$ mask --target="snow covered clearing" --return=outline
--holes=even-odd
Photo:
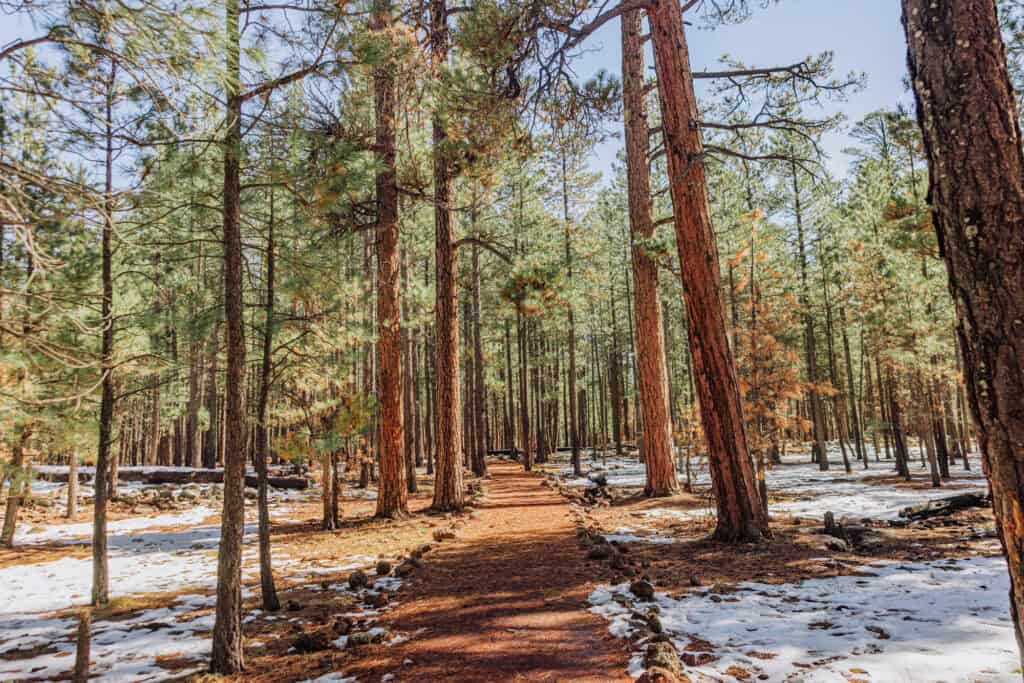
[[[908,506],[950,496],[950,487],[980,489],[987,489],[987,483],[981,471],[980,462],[974,459],[971,472],[955,468],[943,489],[917,489],[901,488],[871,480],[893,475],[891,460],[877,463],[872,460],[870,470],[856,467],[847,475],[833,452],[831,469],[823,472],[804,455],[785,456],[782,463],[768,470],[766,476],[770,496],[795,499],[770,504],[769,513],[803,517],[821,517],[824,511],[832,511],[837,518],[893,520],[898,519],[900,510]],[[618,456],[586,463],[587,474],[602,473],[610,487],[642,487],[646,481],[644,463],[636,458]],[[655,508],[644,511],[646,516],[690,519],[714,516],[714,507],[684,510]],[[589,477],[572,478],[570,466],[564,466],[561,473],[569,486],[593,488],[598,485]],[[697,486],[710,486],[709,475],[705,469],[694,474],[693,483]],[[918,479],[928,476],[926,470],[915,467],[912,474]]]
[[[128,517],[107,524],[111,599],[179,593],[168,605],[132,613],[128,618],[93,621],[92,672],[109,681],[152,681],[181,676],[204,668],[212,625],[220,527],[214,502],[166,513]],[[0,568],[0,680],[43,680],[68,674],[74,663],[76,619],[65,611],[89,603],[92,572],[91,558],[69,556],[50,561]],[[371,565],[376,558],[358,555],[340,558],[292,558],[275,545],[275,571],[284,578],[283,584],[316,583],[314,590],[350,593],[343,581],[320,586],[323,577]],[[16,543],[24,547],[91,545],[91,523],[71,523],[22,528]],[[271,490],[272,517],[280,522],[297,502],[318,500],[319,490],[300,491]],[[246,583],[258,583],[258,556],[255,521],[246,524],[243,557],[243,578]],[[394,577],[383,577],[371,586],[367,594],[396,591],[402,582]],[[173,671],[157,665],[162,657],[180,662]],[[244,617],[249,623],[261,614],[255,609]],[[380,613],[374,609],[357,612],[361,618]],[[246,587],[244,597],[254,597],[255,591]],[[197,660],[190,669],[188,660]]]
[[[1009,586],[1005,561],[1000,557],[980,557],[923,563],[883,563],[866,566],[862,574],[779,585],[742,583],[732,592],[713,589],[674,597],[659,592],[651,603],[637,601],[626,584],[598,587],[591,596],[592,611],[608,618],[610,632],[623,639],[635,635],[648,610],[655,607],[664,631],[688,661],[687,674],[707,677],[699,680],[732,680],[729,667],[737,667],[765,680],[821,682],[876,681],[892,682],[1019,681],[1019,659],[1006,596]],[[642,656],[635,654],[632,671],[639,675]]]

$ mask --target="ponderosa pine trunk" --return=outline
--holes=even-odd
[[[757,540],[770,534],[768,519],[762,510],[746,438],[734,358],[728,342],[718,254],[707,195],[703,145],[698,126],[697,107],[683,21],[678,0],[655,0],[648,11],[662,114],[662,125],[674,214],[682,284],[685,293],[690,347],[692,352],[718,516],[715,538],[724,541]]]
[[[414,417],[415,400],[414,395],[414,361],[416,353],[409,321],[408,299],[403,297],[401,305],[403,323],[402,336],[403,384],[402,388],[404,431],[403,435],[406,487],[408,493],[416,493],[418,489],[416,475],[416,421]],[[408,288],[408,254],[406,249],[402,254],[401,274],[403,287]]]
[[[443,511],[458,511],[464,507],[462,410],[460,390],[459,339],[457,302],[455,224],[454,170],[449,151],[446,115],[438,110],[433,117],[434,190],[435,196],[436,380],[437,392],[436,469],[433,508]],[[430,0],[432,64],[436,78],[440,78],[448,59],[450,40],[447,0]]]
[[[474,245],[472,255],[472,293],[473,367],[474,413],[476,441],[472,461],[474,476],[481,477],[487,475],[487,465],[486,460],[487,442],[486,433],[488,420],[487,411],[487,393],[486,389],[481,319],[481,288],[480,251],[478,246]],[[474,212],[474,225],[476,221]]]
[[[34,429],[30,422],[20,428],[17,442],[12,447],[11,473],[8,480],[8,495],[5,508],[3,526],[0,532],[0,546],[8,548],[14,548],[14,539],[19,511],[30,489],[30,467],[26,467],[26,447]]]
[[[269,440],[267,425],[269,399],[272,379],[276,261],[274,191],[272,187],[269,192],[269,217],[267,238],[266,269],[265,315],[256,425],[254,455],[258,481],[257,501],[258,511],[258,541],[262,608],[273,612],[281,608],[277,594],[273,576],[270,532],[271,528],[268,495],[268,468],[267,464]]]
[[[991,485],[994,511],[1011,578],[1010,600],[1019,647],[1024,650],[1024,494],[1024,298],[1024,164],[1017,110],[994,0],[903,0],[903,19],[909,46],[909,66],[930,171],[930,200],[941,253],[947,264],[951,291],[957,307],[959,336],[970,408],[977,427],[979,445]]]
[[[91,604],[95,606],[106,605],[109,601],[109,572],[107,546],[107,503],[111,483],[109,479],[114,410],[114,361],[115,323],[113,312],[113,262],[114,205],[113,192],[114,140],[113,131],[113,90],[116,79],[116,61],[111,61],[105,107],[105,123],[106,133],[104,219],[101,241],[101,275],[103,295],[101,307],[103,326],[101,337],[101,363],[102,379],[97,451],[95,467],[92,553],[93,573]]]
[[[242,547],[244,529],[244,495],[246,410],[244,389],[246,362],[242,250],[240,223],[240,157],[242,132],[241,123],[239,16],[238,0],[225,0],[226,37],[226,133],[224,143],[223,221],[224,287],[226,343],[224,474],[224,496],[218,560],[215,619],[212,638],[211,671],[218,674],[236,674],[244,669],[243,637],[241,622],[242,595],[241,586]]]
[[[574,475],[578,477],[582,474],[579,421],[580,417],[580,407],[575,399],[576,395],[577,366],[575,318],[572,302],[567,305],[568,339],[568,385],[571,459]],[[568,280],[572,280],[572,256],[571,229],[568,198],[567,159],[563,150],[561,160],[563,216],[564,225],[565,257]]]
[[[818,464],[820,470],[825,471],[830,468],[825,444],[823,407],[817,385],[818,377],[816,341],[814,320],[810,307],[810,293],[808,277],[808,264],[803,222],[803,214],[797,164],[791,160],[790,164],[791,180],[794,196],[794,209],[800,265],[801,283],[800,301],[804,326],[805,369],[807,374],[809,411],[812,424],[812,447],[813,461]]]
[[[395,65],[391,59],[386,59],[373,70],[376,131],[376,153],[378,164],[376,183],[378,374],[377,390],[380,404],[379,483],[376,516],[388,518],[402,517],[408,513],[408,488],[404,448],[403,379],[400,304],[400,267],[395,128],[395,100],[396,96]],[[392,0],[376,0],[374,5],[373,28],[383,35],[392,28]]]
[[[626,12],[621,18],[623,91],[628,202],[636,316],[636,358],[643,429],[641,447],[646,469],[645,496],[668,496],[678,492],[678,484],[672,458],[672,440],[664,330],[658,283],[658,269],[656,261],[645,250],[643,242],[654,235],[650,189],[649,135],[644,78],[644,58],[640,10]]]
[[[66,514],[66,518],[72,519],[77,515],[78,509],[77,503],[79,488],[79,471],[78,464],[79,458],[77,449],[73,449],[69,456],[69,473],[67,499]]]

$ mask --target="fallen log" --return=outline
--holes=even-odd
[[[170,484],[187,484],[191,483],[206,484],[223,484],[224,476],[223,470],[147,469],[124,469],[119,470],[120,481],[145,483],[151,485]],[[310,479],[300,476],[270,476],[267,481],[270,487],[279,489],[306,490],[310,485]],[[39,479],[59,483],[66,483],[69,479],[69,472],[44,472],[35,472]],[[258,478],[254,473],[245,477],[246,486],[256,489]],[[80,481],[89,482],[92,478],[92,474],[79,472]]]
[[[933,517],[949,515],[959,510],[965,509],[986,507],[990,504],[988,492],[984,490],[979,490],[961,493],[951,496],[904,508],[899,513],[900,518],[910,521],[917,521]]]

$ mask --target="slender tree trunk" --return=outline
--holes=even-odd
[[[5,509],[3,526],[0,532],[0,546],[13,549],[18,514],[21,507],[30,490],[30,467],[26,466],[26,450],[27,444],[33,432],[32,424],[27,424],[20,427],[17,441],[12,448],[12,459],[11,463],[13,471],[9,478],[8,493]]]
[[[567,307],[568,334],[568,381],[570,433],[571,458],[574,475],[578,477],[583,473],[580,460],[580,449],[579,408],[575,400],[576,392],[577,369],[575,315],[573,306],[570,302]],[[568,194],[567,160],[563,149],[561,155],[561,171],[565,253],[568,280],[572,280],[572,256],[571,227]]]
[[[957,307],[959,335],[970,408],[978,430],[980,448],[990,483],[998,530],[1007,558],[1011,581],[1011,608],[1019,645],[1024,653],[1024,486],[1024,296],[1024,158],[1014,92],[1010,82],[995,1],[991,0],[963,0],[959,2],[903,0],[903,18],[909,45],[909,65],[930,172],[930,195],[940,250],[947,263],[950,286]]]
[[[851,429],[857,454],[862,461],[864,468],[868,469],[868,459],[864,442],[860,416],[858,409],[858,397],[855,388],[853,369],[845,308],[841,306],[839,310],[841,334],[843,347],[845,370],[848,388],[847,393],[849,397]]]
[[[238,0],[225,0],[227,65],[225,84],[226,106],[226,133],[224,144],[223,234],[226,347],[224,481],[224,496],[218,562],[215,619],[212,643],[211,672],[221,674],[236,674],[244,669],[241,618],[242,599],[241,582],[242,548],[244,525],[245,423],[246,419],[244,386],[246,365],[242,248],[240,224],[240,165],[242,101],[240,95]]]
[[[406,483],[408,494],[417,492],[415,444],[416,430],[414,415],[414,383],[413,379],[415,351],[413,340],[412,331],[409,326],[409,315],[407,298],[403,297],[401,305],[403,321],[402,338],[403,380],[402,393],[403,397],[404,443],[404,452]],[[402,259],[401,274],[403,287],[407,289],[408,281],[408,258],[407,251],[402,251]]]
[[[376,130],[376,152],[379,170],[376,177],[377,247],[378,395],[380,402],[380,436],[379,449],[380,477],[376,513],[376,517],[393,518],[408,515],[408,486],[404,448],[402,338],[400,308],[400,260],[395,128],[396,66],[390,56],[376,66],[373,71]],[[373,29],[386,37],[392,26],[392,0],[374,0]]]
[[[529,404],[527,392],[527,343],[526,336],[527,324],[524,320],[521,312],[517,312],[517,333],[519,368],[519,402],[520,424],[520,438],[523,455],[523,466],[526,471],[532,470],[533,462],[532,435],[529,413]]]
[[[746,437],[734,360],[727,336],[717,246],[711,220],[696,102],[682,15],[677,0],[656,0],[648,12],[658,78],[663,131],[674,212],[681,276],[687,310],[689,342],[693,356],[718,515],[715,538],[725,541],[754,540],[770,534],[768,520],[762,511]]]
[[[486,438],[487,410],[483,345],[481,330],[481,281],[479,248],[474,244],[472,255],[472,312],[474,388],[474,413],[476,441],[472,463],[474,476],[481,477],[487,474],[486,454],[487,448]],[[473,224],[476,231],[476,216],[474,207]]]
[[[254,454],[258,480],[257,504],[258,508],[258,534],[261,596],[263,609],[276,612],[280,607],[273,576],[270,533],[271,525],[269,512],[267,459],[268,455],[269,436],[267,427],[268,409],[272,377],[274,321],[276,249],[275,236],[274,188],[269,189],[269,217],[267,238],[266,267],[265,318],[257,411]]]
[[[658,283],[658,268],[655,259],[644,250],[643,241],[654,235],[650,194],[649,137],[644,78],[644,57],[640,10],[625,13],[621,19],[623,88],[630,237],[634,285],[634,305],[636,312],[636,358],[643,429],[641,448],[646,468],[645,496],[669,496],[679,491],[672,459],[672,443],[664,328]]]
[[[809,411],[813,430],[812,454],[814,462],[818,462],[820,470],[825,471],[829,469],[829,463],[825,443],[824,417],[820,395],[815,385],[818,381],[816,339],[814,321],[810,308],[810,296],[807,258],[798,170],[795,162],[790,162],[790,168],[792,185],[794,196],[794,206],[798,243],[801,278],[801,292],[800,299],[804,324],[805,363],[807,379],[811,386],[808,390]]]
[[[116,79],[116,62],[112,60],[105,106],[106,132],[104,219],[101,249],[101,275],[103,294],[101,310],[103,321],[101,341],[101,363],[102,379],[94,493],[93,535],[92,544],[93,572],[91,603],[94,607],[109,603],[109,575],[106,528],[109,487],[108,474],[110,467],[114,409],[114,359],[115,325],[113,311],[113,243],[114,221],[113,174],[114,154],[113,139],[113,90]]]
[[[69,454],[69,473],[66,516],[68,519],[72,519],[77,515],[78,509],[77,502],[79,490],[79,484],[78,480],[79,472],[78,464],[79,456],[76,448]]]

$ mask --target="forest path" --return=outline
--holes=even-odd
[[[568,505],[556,491],[541,484],[542,476],[524,472],[518,464],[499,461],[489,463],[490,477],[474,514],[458,532],[458,538],[438,544],[425,557],[425,566],[400,594],[401,603],[382,620],[395,633],[407,634],[410,639],[376,651],[345,671],[360,681],[376,681],[391,673],[396,681],[632,681],[626,673],[629,655],[626,642],[611,637],[604,619],[587,611],[587,598],[604,571],[588,563],[577,543]]]

